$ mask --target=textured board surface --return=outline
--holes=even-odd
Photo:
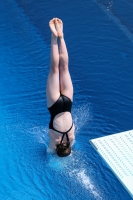
[[[121,182],[133,198],[133,130],[131,130],[129,131],[123,132],[107,136],[90,140],[90,141],[93,146],[106,162],[112,170],[117,177]]]

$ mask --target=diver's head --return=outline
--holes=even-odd
[[[68,142],[66,143],[61,143],[56,145],[56,152],[59,157],[64,157],[70,155],[71,151],[70,143]]]

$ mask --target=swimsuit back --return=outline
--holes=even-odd
[[[51,119],[49,124],[49,128],[55,130],[53,126],[53,121],[56,115],[63,112],[70,112],[71,114],[72,101],[67,97],[61,94],[58,100],[49,108],[48,109],[51,115]]]

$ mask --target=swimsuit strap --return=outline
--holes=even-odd
[[[72,125],[69,130],[63,133],[62,131],[62,135],[63,134],[60,144],[62,144],[64,136],[66,135],[67,141],[68,143],[69,141],[68,132],[72,129],[73,125],[73,122]]]
[[[60,144],[62,144],[64,136],[66,135],[67,141],[68,143],[69,141],[68,134],[66,133],[64,133],[60,142]]]
[[[59,131],[55,129],[54,130],[62,134],[63,134],[60,144],[62,144],[63,139],[66,134],[67,142],[69,142],[68,132],[72,129],[73,125],[73,122],[72,125],[68,131],[64,132]]]

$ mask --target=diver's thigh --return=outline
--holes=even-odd
[[[71,78],[70,74],[68,70],[60,70],[60,85],[61,93],[63,94],[72,100],[73,98],[73,87]]]
[[[52,106],[55,101],[59,98],[60,94],[60,89],[59,78],[59,74],[57,73],[49,73],[47,81],[46,89],[47,105],[48,107]]]

